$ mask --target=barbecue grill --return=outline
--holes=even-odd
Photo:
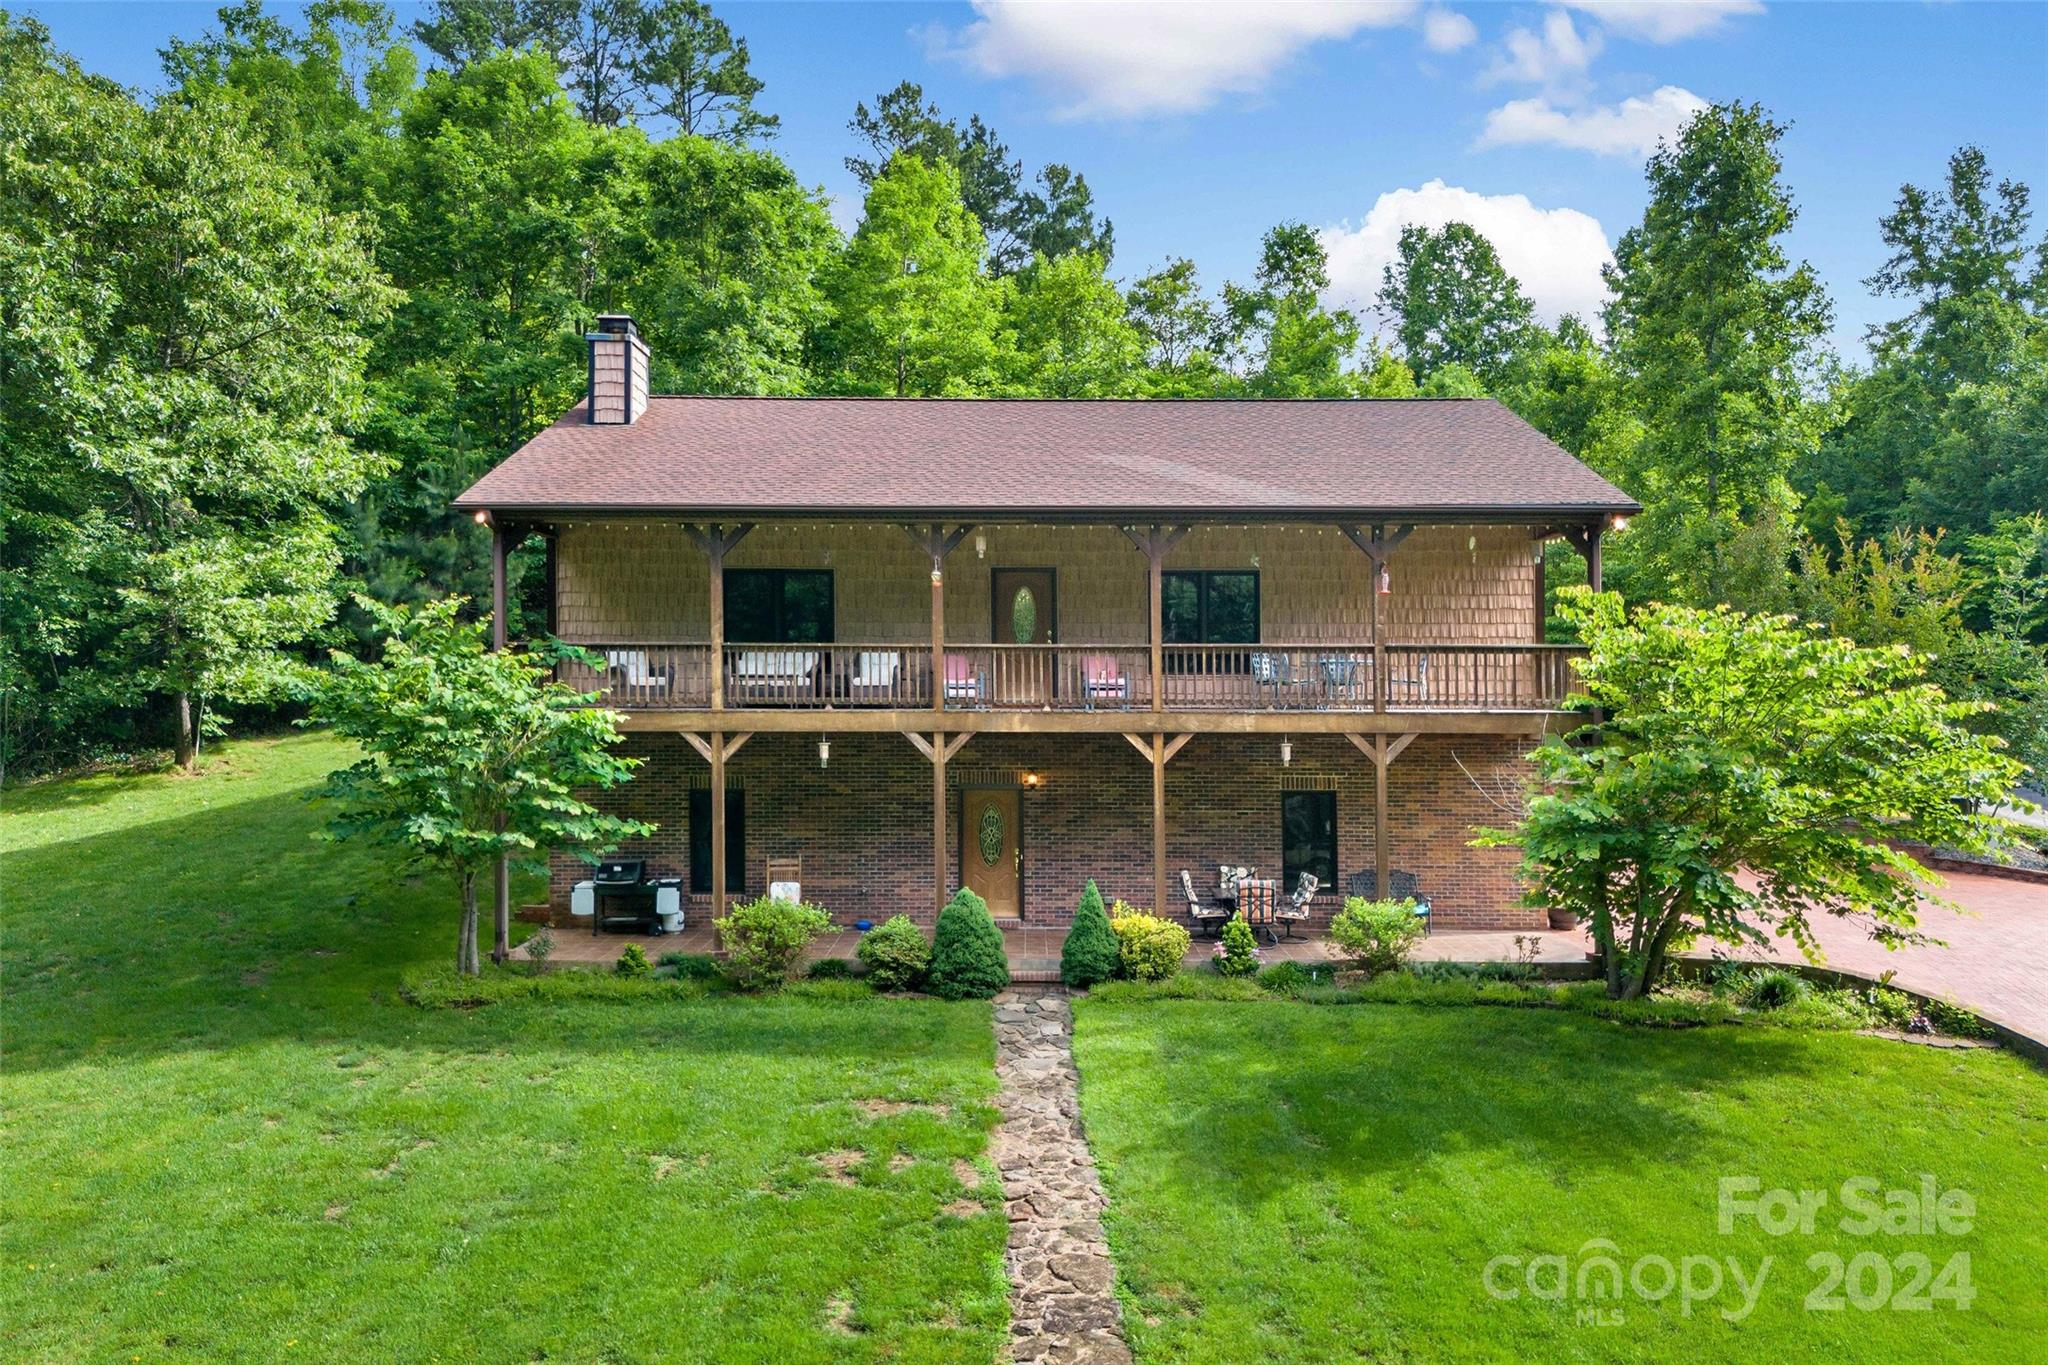
[[[593,932],[636,930],[653,933],[678,930],[682,927],[681,884],[678,878],[649,878],[645,859],[617,859],[598,863],[589,882]]]

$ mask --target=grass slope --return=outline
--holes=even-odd
[[[1255,1003],[1081,1001],[1075,1027],[1084,1116],[1110,1197],[1109,1232],[1141,1361],[1508,1360],[1576,1361],[1939,1360],[2035,1359],[2047,1335],[2048,1082],[2007,1054],[1939,1051],[1853,1036],[1754,1028],[1651,1030],[1545,1011]],[[1625,1298],[1621,1324],[1580,1325],[1577,1302],[1535,1300],[1511,1267],[1496,1282],[1525,1288],[1513,1303],[1488,1296],[1481,1275],[1495,1255],[1567,1257],[1574,1280],[1592,1239],[1607,1238],[1624,1269],[1644,1255],[1738,1257],[1747,1276],[1774,1258],[1752,1315],[1736,1324],[1717,1315],[1741,1302],[1732,1283],[1712,1302]],[[1935,1267],[1967,1250],[1978,1295],[1970,1309],[1806,1311],[1803,1299],[1821,1281],[1808,1256],[1925,1252]],[[1975,1197],[1976,1228],[1964,1237],[1847,1235],[1836,1190],[1853,1175],[1912,1190],[1924,1172]],[[1728,1236],[1716,1228],[1719,1177],[1756,1176],[1763,1186],[1829,1190],[1813,1235],[1764,1236],[1746,1219]]]
[[[104,776],[7,792],[0,827],[6,1058],[0,1081],[0,1336],[8,1359],[958,1360],[992,1356],[1006,1324],[1000,1212],[972,1216],[962,1177],[993,1201],[993,1184],[964,1163],[980,1160],[994,1086],[987,1006],[898,1001],[508,1004],[470,1012],[413,1010],[393,996],[401,969],[452,958],[456,909],[448,887],[401,876],[388,852],[318,843],[307,790],[347,755],[333,741],[313,736],[228,747],[199,778]],[[860,1100],[923,1102],[872,1114]],[[819,1155],[854,1164],[835,1180]]]

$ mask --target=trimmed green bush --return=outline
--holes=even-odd
[[[1214,949],[1213,966],[1216,972],[1226,977],[1248,977],[1259,970],[1261,956],[1253,932],[1241,914],[1234,914],[1224,927]]]
[[[852,975],[852,962],[843,958],[824,957],[811,962],[806,971],[807,978],[811,980],[843,980],[850,979]]]
[[[931,959],[931,947],[918,926],[907,915],[897,914],[863,936],[857,950],[857,956],[867,969],[867,979],[875,989],[886,991],[915,989],[923,982]]]
[[[1082,892],[1070,930],[1064,941],[1061,964],[1061,980],[1069,988],[1088,988],[1117,976],[1120,958],[1119,939],[1114,931],[1095,882],[1090,878]]]
[[[1179,924],[1118,902],[1109,923],[1118,945],[1121,975],[1138,980],[1163,980],[1177,973],[1190,946],[1191,938],[1188,930]]]
[[[1776,1010],[1796,1002],[1806,996],[1809,990],[1808,983],[1799,975],[1783,967],[1763,967],[1747,973],[1741,980],[1736,990],[1736,999],[1746,1007],[1759,1010]]]
[[[656,961],[657,967],[671,969],[676,978],[686,980],[715,980],[722,975],[721,968],[715,958],[705,954],[690,954],[673,951],[662,954]]]
[[[941,912],[937,923],[928,976],[929,989],[947,999],[988,998],[1000,991],[1010,980],[1002,937],[981,897],[963,886]]]
[[[629,943],[614,964],[614,972],[619,976],[637,978],[651,975],[652,966],[641,946],[636,943]]]
[[[789,979],[808,944],[831,927],[830,916],[817,906],[763,898],[734,906],[726,917],[713,921],[726,955],[726,972],[736,986],[745,991],[782,985]]]
[[[1414,900],[1367,900],[1361,897],[1349,897],[1333,920],[1328,934],[1351,966],[1372,976],[1401,967],[1425,928],[1414,912]]]

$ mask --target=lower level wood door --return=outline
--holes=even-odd
[[[1020,792],[1015,789],[972,789],[962,792],[961,866],[963,884],[985,899],[992,915],[1001,918],[1021,918],[1021,859]]]

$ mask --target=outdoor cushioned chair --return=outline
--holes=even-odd
[[[1271,690],[1275,695],[1275,700],[1280,701],[1286,692],[1299,688],[1310,680],[1295,674],[1291,659],[1285,655],[1262,650],[1253,652],[1248,662],[1256,696]]]
[[[814,695],[813,679],[820,657],[819,651],[790,649],[742,650],[734,657],[730,672],[733,691],[757,702],[793,701],[807,699]]]
[[[945,661],[944,699],[949,702],[957,701],[985,705],[988,696],[986,678],[975,666],[969,657],[950,654]]]
[[[1431,904],[1429,897],[1422,892],[1417,875],[1408,871],[1390,870],[1389,877],[1392,899],[1411,899],[1415,901],[1415,915],[1423,921],[1426,933],[1430,927]],[[1373,900],[1380,899],[1376,887],[1376,872],[1371,868],[1351,875],[1347,882],[1347,895]]]
[[[1187,904],[1189,917],[1197,930],[1207,929],[1212,935],[1220,935],[1222,927],[1234,912],[1229,906],[1205,903],[1196,892],[1190,870],[1180,869],[1180,877]]]
[[[1320,888],[1320,881],[1313,873],[1302,872],[1296,887],[1286,903],[1277,906],[1274,913],[1276,920],[1283,924],[1287,937],[1293,938],[1296,923],[1305,923],[1309,917],[1311,901]]]
[[[1083,686],[1085,700],[1090,707],[1099,701],[1130,702],[1130,690],[1128,678],[1114,654],[1089,654],[1082,657]]]
[[[640,650],[608,650],[604,655],[608,669],[617,676],[617,682],[623,684],[634,701],[646,701],[667,693],[670,687],[670,674],[651,668],[647,652]]]
[[[860,651],[855,654],[854,667],[848,681],[849,699],[855,701],[885,702],[899,700],[898,685],[901,672],[902,654],[896,651]]]

